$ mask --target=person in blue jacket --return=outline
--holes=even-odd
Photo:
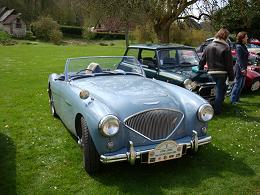
[[[242,31],[237,34],[237,40],[236,51],[237,57],[236,62],[234,68],[235,77],[235,81],[231,94],[231,104],[235,105],[236,104],[239,102],[239,98],[242,90],[245,84],[247,69],[249,53],[246,46],[248,38],[247,33],[247,32]]]

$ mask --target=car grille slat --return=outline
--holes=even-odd
[[[153,109],[155,110],[150,110],[142,112],[143,113],[138,113],[130,117],[125,120],[125,125],[131,129],[135,131],[152,140],[158,140],[167,138],[174,130],[181,120],[183,116],[183,114],[179,112],[174,110],[162,109]]]

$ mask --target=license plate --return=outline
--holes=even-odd
[[[154,163],[163,161],[170,160],[177,158],[180,158],[182,155],[182,145],[178,145],[175,141],[169,140],[167,141],[165,141],[157,145],[154,150],[150,151],[148,155],[148,163]]]

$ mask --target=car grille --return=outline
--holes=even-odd
[[[201,86],[198,91],[198,94],[203,97],[205,98],[206,97],[210,97],[215,96],[214,85],[210,85],[212,86]]]
[[[153,110],[150,110],[142,112],[132,116],[125,120],[125,125],[129,128],[135,131],[152,140],[156,140],[165,139],[171,134],[178,125],[182,119],[183,118],[183,114],[174,110],[162,109],[157,109]]]

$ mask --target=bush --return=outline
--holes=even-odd
[[[0,31],[0,42],[8,40],[12,39],[11,38],[11,36],[7,33],[3,31]]]
[[[53,32],[54,31],[60,31],[59,28],[59,24],[50,17],[48,16],[44,16],[46,17],[41,17],[36,21],[31,24],[32,30],[34,34],[35,34],[37,38],[47,41],[51,40],[51,35]]]
[[[88,40],[92,40],[96,39],[96,33],[91,32],[85,29],[84,28],[83,34],[83,38],[84,38]]]
[[[62,32],[58,30],[52,30],[50,33],[50,41],[55,44],[57,45],[61,44],[63,36]]]
[[[36,40],[36,36],[33,35],[32,31],[26,31],[26,35],[25,39],[29,40],[33,40],[31,41]]]
[[[17,43],[16,41],[12,40],[10,35],[7,33],[3,31],[0,31],[0,45],[13,45]]]
[[[212,32],[201,30],[192,29],[185,25],[181,28],[175,24],[171,26],[170,33],[170,42],[176,43],[193,46],[197,46],[199,45],[208,38],[213,36]]]

